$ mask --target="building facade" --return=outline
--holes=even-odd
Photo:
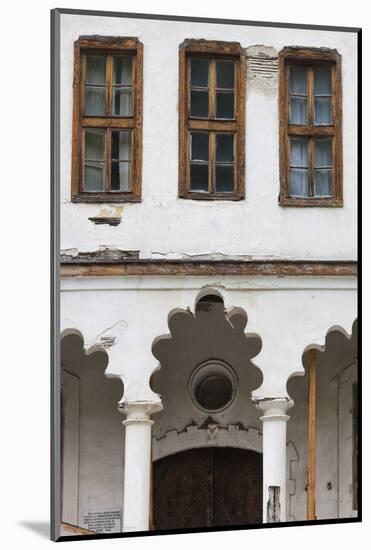
[[[355,517],[357,510],[357,256],[357,36],[354,32],[123,17],[61,14],[61,296],[62,422],[61,521],[67,534],[71,525],[94,532],[138,531]]]

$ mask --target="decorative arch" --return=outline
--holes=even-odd
[[[194,424],[188,425],[183,431],[171,430],[166,433],[164,437],[158,439],[153,436],[153,462],[170,455],[190,449],[205,447],[231,447],[244,449],[262,453],[262,434],[260,430],[254,427],[244,428],[243,424],[230,424],[225,428],[213,422],[209,422],[205,425],[200,427]]]
[[[255,333],[245,333],[248,318],[246,312],[241,307],[231,308],[226,312],[222,293],[213,288],[205,287],[197,295],[194,312],[189,309],[176,308],[169,313],[168,322],[170,333],[157,338],[153,343],[152,351],[159,364],[152,374],[150,382],[151,389],[162,397],[164,409],[156,418],[157,435],[162,437],[166,431],[173,429],[180,431],[192,423],[200,427],[210,415],[211,421],[225,427],[229,424],[234,424],[244,419],[245,428],[256,414],[249,416],[247,403],[253,390],[261,384],[262,378],[261,372],[251,360],[260,352],[262,345],[261,338]],[[192,392],[193,386],[191,382],[197,369],[201,369],[212,363],[224,364],[231,373],[233,399],[225,407],[218,410],[198,408]]]

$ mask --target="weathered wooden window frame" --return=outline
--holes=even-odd
[[[343,207],[342,174],[342,97],[341,74],[341,56],[336,50],[323,48],[286,47],[279,54],[279,71],[280,75],[279,88],[280,134],[280,189],[279,202],[280,206],[315,207]],[[289,140],[291,136],[304,137],[333,137],[333,197],[303,197],[297,198],[289,196],[289,188],[290,153]],[[332,125],[316,125],[309,119],[307,125],[289,125],[289,67],[293,65],[305,65],[310,66],[325,64],[332,64]],[[313,188],[313,169],[310,151],[308,170],[310,188]],[[311,89],[308,89],[308,111],[313,114],[313,94]]]
[[[211,41],[200,39],[187,39],[179,46],[179,198],[206,200],[242,200],[245,196],[245,106],[246,72],[244,51],[239,43],[235,42]],[[235,60],[235,114],[234,119],[203,118],[191,117],[190,112],[190,81],[189,68],[191,56],[197,56],[220,60]],[[233,192],[215,192],[211,187],[214,178],[215,150],[213,144],[216,133],[234,133],[234,169],[235,184]],[[191,130],[204,131],[210,134],[209,147],[209,192],[205,193],[190,190],[190,143],[189,136]],[[212,87],[211,95],[215,92],[216,84],[214,83]]]
[[[71,202],[83,202],[94,203],[141,202],[142,142],[142,113],[143,91],[143,45],[136,37],[127,37],[82,36],[74,44],[73,114],[72,163]],[[121,54],[132,54],[133,58],[133,111],[132,116],[124,116],[108,115],[91,117],[84,115],[85,87],[83,58],[86,53],[99,53],[108,55]],[[87,128],[105,129],[105,162],[106,170],[111,161],[110,154],[110,141],[111,129],[131,131],[131,150],[130,191],[125,192],[119,191],[87,192],[83,190],[84,142],[83,135]],[[112,74],[107,74],[106,79],[106,106],[109,98],[112,86]],[[105,186],[107,186],[107,174],[104,175]]]

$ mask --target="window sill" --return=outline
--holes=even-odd
[[[241,195],[229,194],[225,193],[221,194],[209,194],[193,192],[188,192],[184,194],[179,194],[179,199],[185,199],[209,201],[239,201],[244,200],[245,197]]]
[[[343,207],[343,200],[340,198],[300,198],[280,197],[279,200],[279,205],[286,207],[286,206],[291,207],[334,207],[336,208]]]
[[[101,194],[95,194],[85,194],[75,195],[71,197],[71,202],[74,203],[138,203],[142,200],[140,196],[109,193]]]

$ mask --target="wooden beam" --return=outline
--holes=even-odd
[[[172,276],[176,275],[191,276],[221,276],[226,275],[259,276],[334,276],[357,277],[357,262],[313,261],[271,261],[237,260],[195,260],[191,261],[183,260],[119,259],[119,261],[98,259],[94,261],[94,258],[64,257],[61,264],[61,277],[68,277],[131,276]]]
[[[309,353],[308,378],[308,468],[307,491],[307,520],[316,520],[316,437],[316,357],[317,354],[316,350],[310,350]]]
[[[66,532],[72,535],[95,535],[96,533],[97,532],[93,531],[70,524],[65,522],[61,522],[61,529],[62,529]]]

